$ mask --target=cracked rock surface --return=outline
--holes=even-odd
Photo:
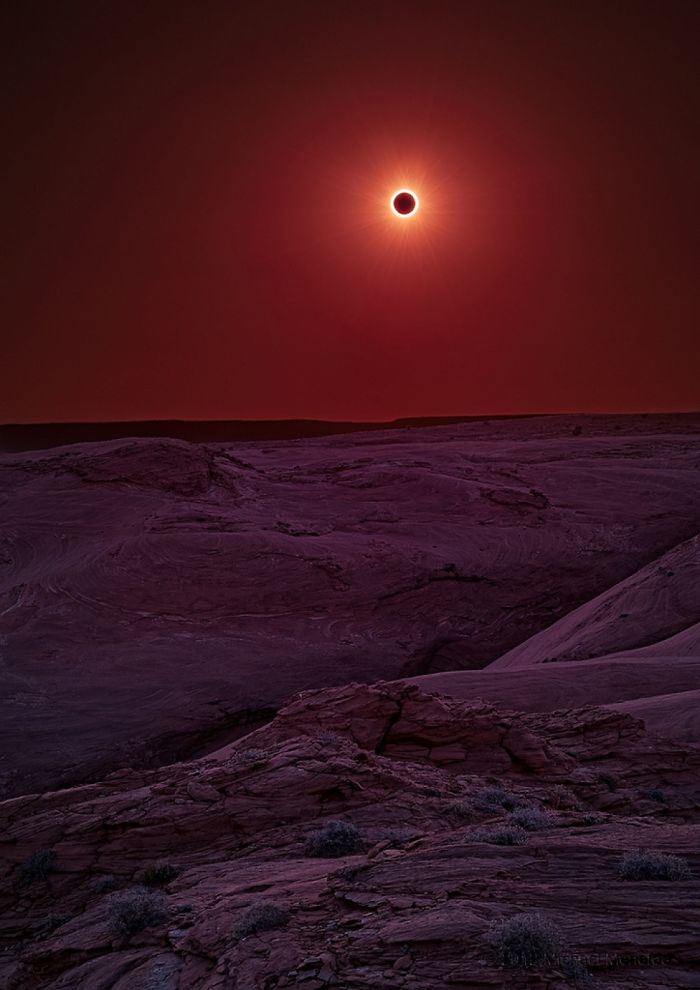
[[[9,800],[2,804],[0,929],[3,947],[0,983],[9,990],[198,990],[291,987],[423,988],[462,987],[566,988],[574,985],[568,967],[573,957],[599,988],[692,988],[700,981],[700,853],[700,750],[656,737],[630,715],[599,708],[525,714],[427,693],[413,684],[383,682],[308,692],[294,700],[269,725],[201,759],[148,771],[123,770],[96,784]],[[566,945],[560,956],[533,972],[502,970],[487,941],[492,922],[536,910],[557,926]],[[617,875],[622,854],[640,846],[686,858],[693,872],[687,879],[630,883]],[[321,826],[340,819],[358,829],[360,847],[340,858],[307,857],[306,841]],[[144,886],[164,907],[162,918],[126,936],[113,930],[118,903]],[[521,844],[502,847],[483,838],[538,808],[540,826]],[[240,934],[241,918],[259,903],[279,908],[281,926]],[[27,866],[41,849],[51,853],[50,865],[39,875],[28,875]]]

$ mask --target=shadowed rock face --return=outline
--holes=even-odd
[[[634,649],[636,657],[655,656],[699,656],[700,652],[700,539],[697,535],[673,548],[624,580],[572,612],[550,627],[511,650],[492,665],[493,670],[528,668],[535,664],[588,659],[611,653],[622,656],[622,651]]]
[[[420,687],[464,699],[482,697],[498,705],[543,712],[559,708],[599,704],[637,715],[658,734],[700,745],[700,601],[700,540],[697,536],[681,544],[514,649],[484,670],[437,673],[413,679]]]
[[[565,953],[586,959],[601,988],[694,987],[698,977],[700,750],[659,739],[628,715],[597,708],[528,715],[431,695],[410,684],[380,683],[314,691],[297,698],[268,725],[202,759],[149,771],[122,770],[100,783],[39,796],[20,797],[0,804],[0,930],[3,946],[0,982],[12,990],[148,990],[254,990],[271,987],[441,988],[455,986],[568,988],[564,956],[529,975],[501,970],[486,939],[490,924],[523,911],[539,911],[561,930]],[[112,927],[117,905],[165,859],[171,867],[160,888],[161,915],[148,927],[124,937]],[[693,876],[675,881],[626,882],[617,877],[620,857],[640,846],[688,858]],[[339,819],[353,824],[360,834],[361,849],[335,859],[305,857],[305,842],[321,825]],[[509,807],[541,808],[543,821],[522,845],[500,846],[483,839],[512,822]],[[261,902],[277,906],[281,928],[237,934],[250,907]],[[29,857],[44,849],[51,863],[41,876],[26,876]]]
[[[294,692],[323,685],[481,668],[699,532],[700,447],[697,418],[666,417],[552,417],[360,434],[283,443],[197,445],[175,440],[137,439],[78,445],[0,457],[0,599],[4,688],[0,711],[4,732],[1,770],[7,795],[87,779],[124,764],[149,766],[203,752],[264,722]],[[665,636],[695,607],[689,600],[677,615],[669,603]]]

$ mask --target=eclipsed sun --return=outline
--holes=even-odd
[[[393,193],[390,199],[390,204],[392,212],[397,216],[404,219],[414,215],[418,211],[419,201],[416,193],[408,189],[400,189]]]

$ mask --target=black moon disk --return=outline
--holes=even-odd
[[[414,194],[407,190],[401,190],[395,194],[392,200],[392,206],[395,212],[402,216],[407,216],[414,212],[417,206],[417,200]]]

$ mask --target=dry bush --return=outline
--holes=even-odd
[[[121,938],[127,938],[145,929],[159,924],[167,918],[167,911],[165,901],[161,895],[142,887],[137,887],[114,896],[110,904],[109,921],[109,927],[113,934]]]
[[[636,851],[626,853],[622,858],[619,865],[618,873],[621,878],[627,880],[660,880],[669,881],[690,879],[692,875],[688,861],[684,858],[669,854],[641,849]]]
[[[500,965],[510,968],[534,969],[554,965],[562,949],[563,942],[558,929],[540,913],[523,913],[493,924],[489,931],[487,939]]]
[[[501,808],[507,811],[512,811],[523,804],[522,799],[512,792],[499,786],[481,788],[473,797],[473,804],[476,809],[491,811]]]
[[[334,821],[329,823],[309,837],[305,846],[305,856],[319,858],[336,858],[352,854],[362,850],[362,842],[359,832],[351,823],[342,821]]]
[[[471,841],[480,842],[504,846],[514,846],[523,845],[528,842],[528,834],[524,828],[503,826],[494,828],[477,830],[467,835],[467,839]]]
[[[540,831],[553,827],[555,823],[555,818],[551,814],[536,807],[525,807],[520,809],[516,809],[509,817],[509,823],[519,828],[529,831]]]
[[[261,931],[266,931],[281,928],[287,924],[290,916],[288,911],[271,902],[261,902],[252,906],[241,916],[235,930],[236,934],[240,937],[245,937]]]
[[[179,868],[167,861],[162,860],[148,865],[143,871],[141,875],[141,880],[143,884],[149,887],[156,887],[165,886],[179,875]]]

